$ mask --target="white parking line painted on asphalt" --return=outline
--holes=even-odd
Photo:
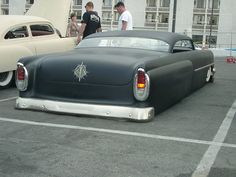
[[[182,138],[176,137],[166,136],[151,134],[142,133],[125,131],[108,129],[95,128],[91,127],[86,127],[69,125],[61,124],[55,124],[51,123],[39,122],[23,120],[13,119],[8,118],[4,118],[0,117],[0,121],[9,122],[15,123],[32,125],[37,126],[42,126],[58,128],[71,129],[81,130],[97,132],[103,133],[107,133],[119,135],[133,136],[138,137],[150,138],[154,139],[171,141],[188,143],[206,145],[212,145],[218,147],[225,147],[236,148],[236,144],[228,144],[220,142],[208,141],[192,139]]]
[[[0,99],[0,102],[4,102],[12,100],[17,99],[17,97],[9,97],[11,98]]]
[[[218,154],[218,153],[222,146],[216,146],[213,144],[211,144],[205,153],[203,157],[200,162],[195,171],[192,175],[192,177],[206,177],[208,176],[212,166],[213,166],[214,163]],[[221,125],[218,131],[213,140],[213,142],[223,143],[226,137],[231,125],[235,115],[236,111],[236,100],[235,100],[228,112]]]

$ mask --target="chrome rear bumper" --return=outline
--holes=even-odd
[[[89,104],[79,103],[63,102],[48,100],[37,99],[27,98],[23,98],[19,97],[16,101],[16,108],[21,109],[27,109],[43,111],[48,112],[55,112],[62,113],[75,114],[84,115],[99,116],[106,117],[125,118],[138,121],[148,121],[154,118],[154,108],[152,107],[141,108],[133,107],[120,106],[108,105],[103,105]]]

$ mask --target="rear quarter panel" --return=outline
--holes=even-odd
[[[2,72],[11,71],[16,69],[16,65],[18,60],[23,57],[35,55],[35,51],[34,47],[29,47],[22,45],[10,45],[2,46],[1,44],[0,49],[0,72]]]
[[[205,81],[206,77],[207,71],[209,67],[204,69],[198,70],[198,69],[214,63],[214,59],[212,53],[208,51],[191,51],[185,52],[171,54],[168,56],[163,57],[146,63],[146,65],[151,82],[151,87],[149,99],[150,104],[156,108],[154,109],[158,112],[170,106],[185,97],[193,91],[203,86],[207,82]]]
[[[205,85],[206,81],[207,72],[210,67],[214,67],[214,58],[213,53],[209,50],[199,50],[195,52],[194,52],[192,56],[191,60],[193,64],[194,71],[193,73],[192,90],[193,91],[198,89]]]
[[[23,39],[11,39],[1,42],[0,47],[0,72],[2,72],[11,71],[16,69],[16,65],[19,59],[23,57],[45,54],[68,51],[73,49],[76,45],[76,38],[59,38],[55,33],[55,36],[41,36],[33,38],[27,37],[29,38]]]
[[[36,53],[37,55],[50,53],[59,52],[64,52],[70,50],[72,50],[76,45],[76,38],[60,38],[56,35],[58,34],[53,34],[55,35],[42,36],[32,37],[32,43],[35,47],[36,49]]]
[[[184,97],[190,93],[193,73],[193,68],[192,63],[188,60],[184,60],[153,69],[149,71],[148,72],[151,81],[151,85],[149,101],[151,105],[155,107],[156,112],[162,111],[164,109],[170,106],[180,100]]]

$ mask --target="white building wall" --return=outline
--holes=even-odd
[[[191,37],[192,37],[192,33],[193,15],[194,1],[192,0],[177,0],[176,20],[176,23],[175,32],[179,33],[183,33]]]
[[[168,32],[172,32],[173,17],[174,1],[174,0],[170,0],[170,8],[169,17],[168,28]]]
[[[146,0],[127,0],[124,2],[127,10],[130,11],[131,14],[133,19],[133,26],[136,27],[144,27],[145,17]]]
[[[235,9],[236,5],[236,1],[234,0],[222,0],[220,9],[219,24],[218,28],[217,45],[219,47],[231,47],[230,45],[232,42],[232,47],[235,48],[236,48],[236,25],[235,21],[236,17]]]
[[[9,14],[12,15],[23,15],[25,12],[25,8],[26,0],[9,0]]]

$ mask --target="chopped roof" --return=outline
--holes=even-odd
[[[130,30],[126,31],[110,31],[106,32],[98,33],[93,34],[85,38],[103,37],[108,37],[112,36],[117,37],[141,37],[145,38],[158,39],[166,42],[170,44],[170,45],[174,45],[175,43],[176,42],[180,40],[191,40],[191,38],[185,35],[182,35],[177,33],[165,32],[156,31],[138,30]]]

